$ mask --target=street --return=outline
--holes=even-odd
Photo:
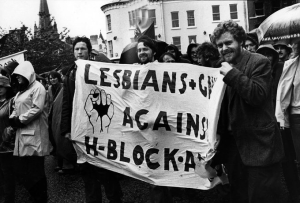
[[[48,187],[49,203],[85,203],[84,192],[84,185],[82,180],[78,174],[70,175],[71,174],[64,175],[60,175],[54,171],[56,164],[55,158],[51,156],[46,157],[45,166],[46,174],[48,181]],[[230,199],[216,188],[214,188],[206,191],[196,190],[185,190],[181,189],[179,194],[174,197],[174,202],[177,203],[199,203],[197,202],[206,203],[228,203]],[[121,185],[123,190],[124,198],[123,198],[125,202],[143,203],[149,202],[149,184],[127,177],[123,177],[121,180]],[[30,197],[27,191],[21,185],[17,185],[16,192],[16,203],[31,203]],[[109,202],[103,194],[103,202],[106,203]],[[3,198],[1,195],[0,199],[0,203],[3,203]],[[104,190],[102,190],[102,191],[104,195]]]

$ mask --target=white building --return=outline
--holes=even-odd
[[[101,8],[106,16],[107,30],[106,36],[107,42],[108,56],[110,59],[119,58],[124,47],[131,42],[132,42],[135,34],[136,24],[139,20],[143,23],[147,17],[144,11],[148,11],[148,18],[150,22],[155,21],[155,32],[156,38],[169,44],[174,44],[180,49],[182,53],[186,53],[187,48],[190,43],[200,43],[210,40],[210,36],[217,24],[223,21],[231,19],[235,21],[242,26],[248,31],[247,2],[239,0],[235,1],[195,0],[115,0],[110,3],[103,5]]]

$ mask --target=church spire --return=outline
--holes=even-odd
[[[40,0],[40,4],[39,17],[40,15],[39,20],[39,28],[44,29],[45,29],[50,25],[51,19],[50,21],[50,16],[48,7],[47,0]]]

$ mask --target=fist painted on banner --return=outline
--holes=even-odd
[[[107,128],[107,133],[114,114],[114,107],[113,103],[111,99],[111,95],[106,93],[103,89],[92,89],[86,100],[84,108],[87,115],[89,119],[89,123],[91,124],[93,130],[93,134],[95,132],[95,128],[99,128],[97,127],[100,126],[100,133],[104,131],[104,127]]]

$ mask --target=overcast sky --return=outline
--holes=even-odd
[[[70,31],[69,35],[72,37],[76,36],[80,36],[84,35],[88,37],[95,34],[99,36],[100,28],[104,37],[106,32],[105,16],[100,7],[105,4],[112,2],[112,0],[47,0],[48,5],[50,14],[54,17],[58,26],[58,30],[59,32],[63,30],[63,27],[67,27]],[[39,13],[40,0],[0,0],[0,27],[7,30],[21,27],[21,22],[22,22],[33,31],[34,23],[36,23],[38,27],[39,20],[38,11]]]

